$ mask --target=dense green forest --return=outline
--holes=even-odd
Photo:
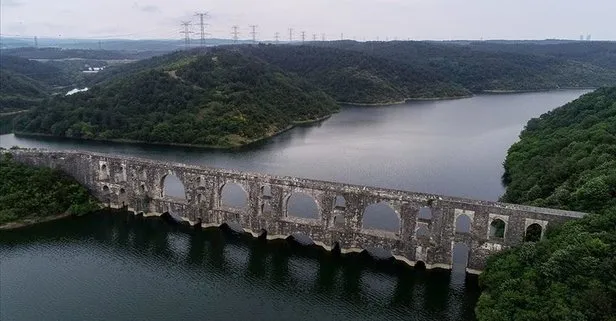
[[[38,107],[17,117],[15,124],[15,131],[89,139],[120,140],[225,147],[239,146],[270,135],[285,129],[297,122],[313,120],[327,116],[337,111],[338,106],[328,95],[302,80],[266,63],[240,53],[222,49],[215,49],[201,55],[185,55],[181,53],[166,57],[143,62],[148,68],[132,70],[126,74],[122,73],[86,92],[65,97],[55,97],[48,99]]]
[[[505,49],[517,46],[513,44],[493,44],[494,49],[498,46],[501,50],[490,49],[477,46],[434,42],[414,41],[368,42],[338,41],[336,42],[313,43],[314,45],[331,47],[362,52],[373,56],[391,60],[423,68],[431,73],[440,75],[446,81],[458,84],[475,93],[486,91],[513,90],[538,90],[575,87],[595,87],[616,85],[616,68],[607,64],[595,65],[593,58],[575,60],[573,56],[539,55],[531,51],[523,52],[508,51]],[[596,51],[607,55],[613,49],[600,47]],[[577,55],[584,57],[590,56],[591,53]]]
[[[10,154],[0,154],[0,224],[25,220],[36,220],[55,215],[66,213],[80,215],[98,209],[97,201],[90,196],[87,190],[70,177],[56,170],[45,168],[36,168],[16,163],[12,159]]]
[[[610,41],[574,41],[558,43],[545,42],[530,42],[524,41],[511,44],[487,41],[481,42],[472,42],[467,45],[475,50],[499,52],[509,52],[521,54],[538,55],[548,56],[588,63],[592,64],[596,66],[608,68],[613,70],[616,69],[616,42]]]
[[[78,77],[82,72],[79,70],[68,71],[68,69],[57,66],[51,63],[45,63],[13,56],[5,55],[0,55],[0,114],[9,113],[28,109],[38,104],[42,99],[46,97],[58,88],[70,86],[78,82]]]
[[[241,46],[242,51],[254,55],[287,71],[293,72],[311,82],[326,92],[339,102],[368,103],[398,102],[410,98],[426,98],[467,96],[471,93],[461,86],[447,80],[438,74],[427,69],[386,59],[371,56],[364,53],[334,48],[323,48],[311,46],[290,46],[260,45],[258,46]]]
[[[616,312],[616,87],[599,89],[555,110],[530,121],[520,136],[521,140],[511,147],[506,158],[504,182],[508,185],[503,201],[590,212],[585,218],[549,230],[546,239],[537,243],[529,243],[498,254],[489,259],[486,269],[479,279],[484,290],[476,309],[479,320],[615,320]]]

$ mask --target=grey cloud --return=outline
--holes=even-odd
[[[136,9],[142,12],[149,13],[153,13],[160,12],[161,10],[158,6],[154,5],[142,5],[136,2],[134,2],[132,6],[133,9]]]
[[[161,11],[159,7],[152,5],[148,5],[138,8],[143,12],[152,13],[156,12],[160,12]]]
[[[23,6],[25,3],[21,1],[15,0],[3,0],[1,1],[0,2],[1,6],[6,7],[16,7]]]

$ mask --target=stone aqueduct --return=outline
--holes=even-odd
[[[284,237],[299,233],[309,236],[315,243],[329,250],[337,244],[342,252],[379,248],[387,249],[397,259],[413,265],[421,261],[429,268],[451,268],[454,244],[465,244],[468,249],[467,272],[477,273],[483,269],[488,255],[524,241],[527,231],[539,227],[541,237],[548,225],[582,217],[584,213],[468,199],[289,177],[283,177],[188,165],[75,151],[12,150],[13,158],[22,163],[59,169],[69,174],[86,187],[101,201],[112,207],[127,207],[131,212],[158,215],[168,212],[194,224],[200,224],[204,227],[219,226],[225,223],[237,223],[255,236],[266,234],[268,239]],[[376,203],[387,204],[399,218],[399,229],[394,232],[365,228],[363,224],[364,211],[369,206]],[[317,219],[300,218],[288,214],[287,202],[294,193],[304,193],[311,196],[318,206],[319,215]],[[230,183],[239,184],[247,193],[247,206],[240,208],[225,206],[221,201],[222,187]],[[178,198],[165,195],[163,185],[167,175],[174,175],[184,184],[186,198]],[[457,231],[456,224],[459,219],[467,220],[468,231]]]

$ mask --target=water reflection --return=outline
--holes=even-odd
[[[37,257],[43,250],[61,258],[69,254],[91,281],[108,292],[113,286],[115,295],[138,291],[144,297],[131,300],[147,300],[143,307],[160,304],[160,300],[180,301],[199,307],[207,304],[209,313],[221,299],[234,301],[239,316],[247,316],[252,319],[291,318],[297,320],[358,320],[375,318],[393,320],[473,320],[472,309],[477,298],[476,278],[445,271],[416,271],[397,263],[376,262],[363,255],[337,257],[318,248],[304,247],[288,241],[266,242],[216,229],[199,230],[181,225],[169,225],[161,219],[136,217],[129,214],[100,214],[70,219],[0,234],[0,255],[8,259],[3,260],[2,281],[21,275],[27,277],[45,270],[49,279],[57,278],[68,286],[87,288],[88,283],[79,278],[64,278],[53,274],[66,263],[60,259],[33,265],[18,267],[15,257]],[[28,306],[23,302],[17,302],[23,293],[15,283],[8,282],[0,289],[4,304],[2,319],[13,319],[25,312],[20,309]],[[102,255],[109,263],[94,274],[88,260],[77,259],[89,255]],[[50,318],[64,319],[73,312],[65,306],[51,306]],[[111,305],[114,319],[130,319],[121,313],[129,308],[120,300]],[[189,312],[183,311],[185,317],[199,318],[204,316],[205,310],[194,308]],[[121,277],[126,272],[133,280],[128,284],[118,284],[115,277]],[[66,296],[68,300],[80,294],[59,290],[54,295]],[[159,320],[177,319],[171,314],[153,317]],[[96,309],[96,302],[86,302],[83,308]],[[39,291],[32,299],[43,300],[45,291]],[[74,248],[64,248],[67,243],[74,244]],[[37,282],[36,277],[29,282]]]

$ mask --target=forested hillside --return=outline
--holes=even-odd
[[[60,74],[58,70],[37,62],[32,62],[26,59],[16,57],[0,55],[0,114],[13,112],[29,108],[36,104],[44,97],[48,94],[49,84],[44,82],[50,80],[54,81]]]
[[[581,220],[570,222],[559,228],[548,230],[547,239],[537,243],[528,243],[516,248],[500,253],[490,258],[486,269],[479,279],[484,290],[476,309],[479,320],[613,320],[616,315],[616,87],[600,89],[564,106],[530,121],[520,136],[521,140],[512,146],[507,155],[504,180],[507,185],[507,193],[502,197],[504,201],[582,211],[591,213]]]
[[[469,95],[469,91],[426,68],[375,57],[363,53],[333,48],[324,48],[312,46],[292,46],[258,45],[260,46],[241,46],[242,51],[256,56],[285,70],[295,73],[311,82],[326,92],[339,102],[370,103],[398,102],[410,98],[422,98],[453,97]]]
[[[505,43],[497,43],[488,41],[482,42],[473,42],[468,45],[475,50],[499,52],[509,52],[521,54],[539,55],[548,56],[571,60],[588,63],[601,67],[612,69],[616,69],[616,42],[612,41],[573,41],[561,43],[544,43],[520,42],[511,44]]]
[[[39,107],[26,114],[20,115],[15,121],[15,131],[89,139],[118,140],[225,147],[239,146],[270,135],[285,129],[297,122],[313,120],[329,115],[338,109],[336,103],[325,93],[296,77],[287,74],[278,68],[243,54],[222,49],[214,49],[205,54],[186,56],[182,54],[141,62],[144,68],[128,67],[129,71],[93,87],[89,91],[66,97],[55,97],[47,100]]]
[[[74,214],[84,214],[98,208],[96,200],[89,195],[88,191],[73,179],[59,171],[46,168],[36,168],[16,163],[9,154],[1,153],[0,158],[0,225],[11,222],[27,220],[36,221],[46,217],[65,213]]]
[[[603,63],[596,65],[588,60],[575,60],[571,57],[560,57],[548,55],[538,55],[531,52],[512,52],[493,50],[480,50],[476,47],[468,45],[428,42],[409,41],[375,42],[338,41],[334,42],[315,43],[314,45],[332,47],[362,52],[373,56],[413,65],[439,75],[447,81],[456,83],[475,93],[480,93],[484,91],[539,90],[575,87],[595,87],[616,85],[616,69],[609,64]]]

